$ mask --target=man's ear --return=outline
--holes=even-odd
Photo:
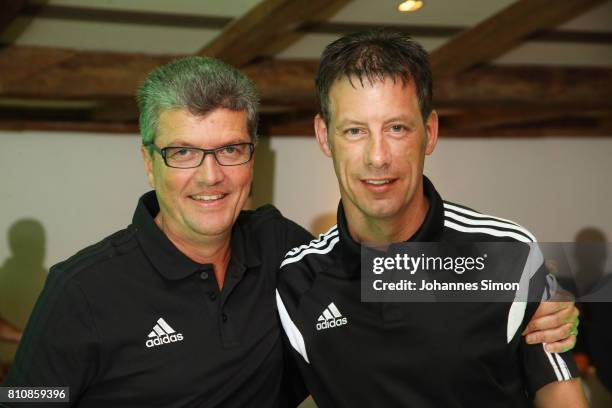
[[[427,140],[425,148],[425,154],[428,155],[432,154],[436,146],[438,137],[438,116],[436,111],[432,110],[425,124],[425,128],[427,136]]]
[[[320,148],[326,156],[331,157],[331,151],[329,143],[327,126],[324,119],[322,118],[320,114],[317,114],[314,119],[314,126],[316,138]]]
[[[153,162],[152,153],[150,153],[146,146],[142,145],[141,144],[141,148],[140,148],[144,163],[145,169],[150,186],[155,190],[155,179],[153,171]]]

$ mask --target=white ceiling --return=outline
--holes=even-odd
[[[152,54],[188,54],[196,52],[221,31],[214,29],[205,29],[153,26],[106,22],[86,22],[45,18],[35,18],[31,21],[23,16],[14,21],[0,38],[3,42],[13,42],[18,45],[25,45],[72,48],[82,50],[137,52]],[[329,21],[346,23],[423,25],[430,26],[472,26],[512,3],[512,0],[425,0],[425,6],[419,11],[408,15],[396,12],[397,0],[354,0],[341,10]],[[256,4],[259,0],[96,0],[49,0],[46,4],[55,5],[102,8],[120,10],[160,12],[225,17],[240,17]],[[507,64],[577,65],[586,66],[612,66],[612,45],[541,42],[531,41],[520,46],[498,59],[496,63]],[[573,30],[596,31],[612,31],[612,0],[577,17],[559,28]],[[308,34],[279,54],[279,58],[318,58],[324,46],[338,37],[337,35],[317,34]],[[448,39],[416,37],[429,51],[434,50]]]

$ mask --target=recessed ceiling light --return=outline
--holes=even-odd
[[[398,6],[398,11],[405,13],[412,12],[419,10],[423,5],[423,1],[417,0],[408,0],[401,2]]]

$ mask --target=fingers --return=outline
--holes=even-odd
[[[574,307],[574,301],[548,301],[540,303],[534,315],[535,318],[542,316],[553,314],[566,309]]]
[[[541,304],[538,310],[541,313],[536,312],[536,313],[523,332],[524,335],[538,331],[558,328],[565,324],[571,323],[577,325],[579,314],[578,309],[574,306],[572,302],[546,302]],[[569,305],[572,307],[565,307],[562,305]]]
[[[568,338],[562,341],[554,342],[556,343],[545,344],[545,348],[548,352],[557,353],[562,353],[573,349],[576,343],[577,335],[573,335]]]
[[[576,329],[574,324],[568,323],[554,329],[550,329],[531,333],[526,336],[526,341],[528,344],[547,343],[554,343],[559,341],[563,341],[576,333]]]

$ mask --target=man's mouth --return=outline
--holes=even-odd
[[[221,199],[225,197],[227,195],[225,194],[221,194],[203,195],[199,194],[201,195],[191,195],[190,198],[196,201],[209,202],[213,202]]]
[[[368,179],[364,180],[365,183],[373,185],[381,185],[388,184],[394,181],[393,179]]]

